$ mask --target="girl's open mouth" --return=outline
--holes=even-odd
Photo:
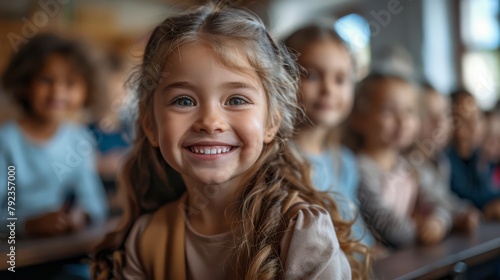
[[[217,155],[221,155],[226,154],[231,152],[238,147],[234,146],[208,146],[194,145],[192,146],[186,147],[187,150],[194,154],[202,156]]]

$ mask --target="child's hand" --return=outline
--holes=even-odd
[[[46,214],[36,218],[30,219],[26,222],[25,228],[29,236],[34,237],[45,237],[61,235],[66,233],[71,230],[71,223],[68,214],[62,211],[57,211]]]
[[[79,207],[68,214],[70,226],[70,231],[79,231],[83,229],[88,224],[90,219],[88,215],[82,210]]]
[[[462,231],[471,232],[473,231],[478,227],[480,219],[480,213],[476,208],[472,207],[470,207],[465,212],[458,216],[454,218],[453,224],[454,224],[455,229]]]
[[[68,213],[63,207],[61,210],[43,215],[39,217],[27,220],[25,228],[29,236],[34,237],[45,237],[56,236],[65,234],[83,229],[89,223],[89,216],[79,208],[75,209]]]
[[[484,207],[483,211],[486,219],[493,220],[500,220],[500,199],[497,199],[490,202]]]
[[[425,245],[432,245],[437,243],[444,239],[446,232],[446,228],[444,222],[439,218],[433,215],[421,220],[417,230],[418,237],[421,243]]]

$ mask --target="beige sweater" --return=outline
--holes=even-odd
[[[309,205],[297,212],[289,224],[286,232],[280,242],[281,253],[280,257],[284,267],[284,279],[351,279],[351,270],[346,257],[340,248],[331,219],[327,211],[318,205]],[[230,232],[209,236],[198,233],[191,227],[187,219],[185,219],[185,249],[186,279],[191,280],[214,279],[237,279],[233,270],[232,257],[228,253],[232,245]],[[151,219],[151,215],[144,215],[137,220],[126,241],[125,249],[126,253],[126,264],[123,272],[126,279],[146,279],[146,274],[139,258],[139,250],[138,246],[141,235]]]

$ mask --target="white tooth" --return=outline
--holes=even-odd
[[[202,154],[204,154],[204,151],[201,147],[199,152]]]
[[[222,150],[223,153],[226,153],[227,152],[227,148],[224,147]]]
[[[204,153],[206,154],[210,154],[211,150],[208,148],[204,148]]]
[[[193,147],[192,146],[192,150],[194,153],[198,153],[198,152],[197,148]]]
[[[220,148],[218,148],[217,153],[220,154],[222,149]]]
[[[211,149],[211,154],[216,154],[217,152],[217,150],[215,149]]]

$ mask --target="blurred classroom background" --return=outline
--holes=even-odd
[[[500,1],[495,0],[252,0],[235,1],[259,15],[276,37],[282,39],[304,24],[314,22],[331,25],[349,45],[356,59],[358,80],[364,78],[371,70],[397,72],[416,81],[427,81],[441,93],[447,94],[462,86],[472,93],[482,111],[493,110],[500,96]],[[0,73],[4,72],[12,56],[34,36],[44,33],[51,33],[84,42],[95,59],[100,62],[106,76],[107,106],[100,115],[82,119],[92,129],[106,131],[107,126],[120,140],[113,138],[108,142],[121,148],[119,153],[107,153],[112,149],[104,144],[97,148],[98,153],[111,155],[98,169],[107,193],[112,217],[120,215],[120,200],[116,190],[116,173],[123,156],[132,139],[130,111],[132,102],[131,91],[122,87],[132,70],[141,60],[144,47],[153,28],[167,17],[176,14],[204,1],[151,0],[0,0]],[[433,247],[405,249],[375,262],[375,273],[383,279],[493,279],[500,274],[500,225],[497,221],[482,228],[472,236],[456,235]],[[66,258],[82,258],[101,236],[105,230],[101,228],[51,241],[28,240],[18,245],[18,269],[34,267]],[[0,123],[11,118],[19,113],[5,94],[0,93]],[[469,266],[475,271],[488,271],[483,278],[472,278],[466,272]],[[2,243],[1,270],[7,269],[5,258],[6,243]],[[116,225],[115,219],[103,228],[108,229]],[[117,122],[124,124],[119,130],[113,125]]]
[[[447,0],[443,1],[421,0],[417,1],[405,0],[396,1],[382,0],[312,0],[307,2],[296,0],[241,0],[236,2],[259,15],[277,38],[283,38],[296,28],[308,22],[330,22],[350,45],[358,58],[360,77],[368,73],[370,65],[378,67],[386,63],[402,64],[409,63],[412,67],[403,71],[413,72],[417,77],[428,79],[440,92],[449,92],[459,84],[465,85],[478,99],[481,108],[489,110],[498,98],[500,67],[499,47],[500,43],[499,4],[497,0]],[[168,0],[160,1],[106,0],[102,1],[54,0],[30,1],[0,1],[0,71],[4,69],[11,55],[24,43],[39,32],[52,32],[85,40],[98,50],[111,51],[122,56],[131,67],[140,60],[142,49],[152,28],[166,17],[190,7],[190,3],[203,3],[203,1],[186,1]],[[388,61],[388,56],[394,56],[393,60]]]

